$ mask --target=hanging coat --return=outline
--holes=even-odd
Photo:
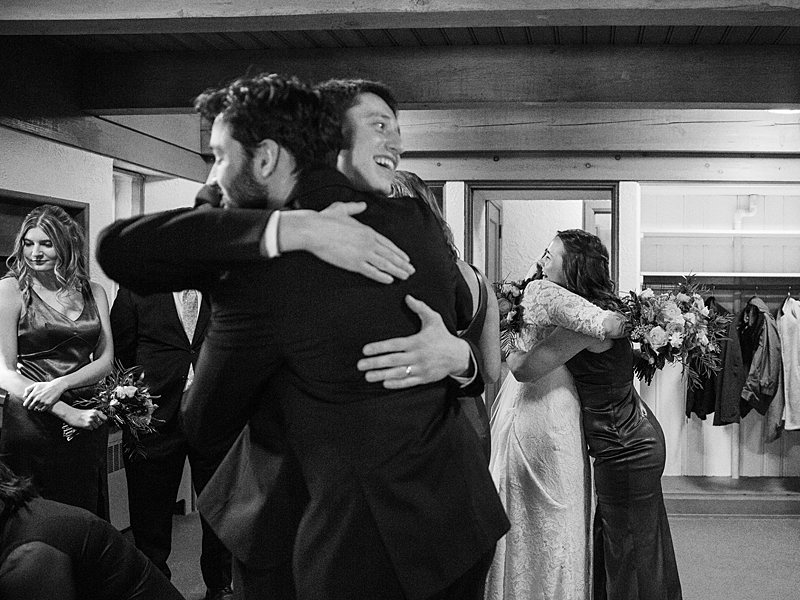
[[[725,335],[720,345],[720,371],[712,375],[702,383],[702,389],[688,390],[686,413],[688,418],[693,412],[701,419],[705,419],[707,414],[714,413],[714,425],[725,425],[739,421],[739,404],[747,373],[743,361],[736,320],[732,318]],[[704,302],[711,314],[729,315],[730,311],[716,301],[715,297],[711,296]]]
[[[776,321],[763,301],[755,295],[750,299],[740,315],[739,324],[739,332],[743,358],[747,373],[746,382],[741,392],[740,409],[741,416],[746,416],[752,408],[764,416],[767,412],[768,408],[778,390],[782,367],[781,348]]]
[[[783,416],[785,430],[800,430],[800,302],[787,296],[782,307],[777,321],[781,343],[784,383],[784,392],[785,406]]]

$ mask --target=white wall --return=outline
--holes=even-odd
[[[795,186],[695,186],[643,185],[641,189],[641,272],[704,273],[786,273],[796,277],[800,270],[800,190]],[[671,372],[657,373],[652,386],[641,385],[642,396],[659,418],[666,437],[668,454],[665,475],[744,476],[797,476],[800,472],[800,431],[787,431],[776,441],[768,442],[763,417],[752,410],[740,425],[713,426],[713,417],[701,420],[694,414],[688,420],[685,415],[685,383],[676,369]],[[743,284],[742,291],[710,290],[719,301],[736,314],[751,293],[754,280]],[[776,291],[764,290],[758,294],[774,312],[783,301],[786,291],[782,289]],[[740,228],[735,214],[751,206],[749,217],[740,215]]]
[[[503,210],[503,243],[502,252],[503,274],[514,280],[523,279],[532,265],[538,260],[552,240],[558,230],[583,228],[583,202],[579,200],[507,200],[502,202]]]
[[[168,179],[150,179],[146,181],[144,192],[144,213],[150,213],[179,208],[193,206],[195,197],[198,191],[202,187],[201,183],[175,178]]]

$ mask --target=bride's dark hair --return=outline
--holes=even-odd
[[[572,229],[557,232],[557,237],[561,240],[565,251],[563,256],[562,267],[567,288],[604,309],[613,310],[619,310],[622,304],[615,292],[614,284],[609,275],[609,252],[598,237],[581,229]]]

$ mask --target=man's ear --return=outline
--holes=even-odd
[[[264,179],[269,178],[273,173],[277,167],[280,155],[280,147],[277,142],[271,139],[264,139],[257,145],[254,155],[254,168],[257,174]]]

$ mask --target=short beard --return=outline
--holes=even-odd
[[[232,183],[227,191],[228,199],[232,206],[238,208],[261,209],[266,208],[268,204],[268,195],[266,189],[258,183],[252,173],[253,159],[245,163],[233,179]]]

